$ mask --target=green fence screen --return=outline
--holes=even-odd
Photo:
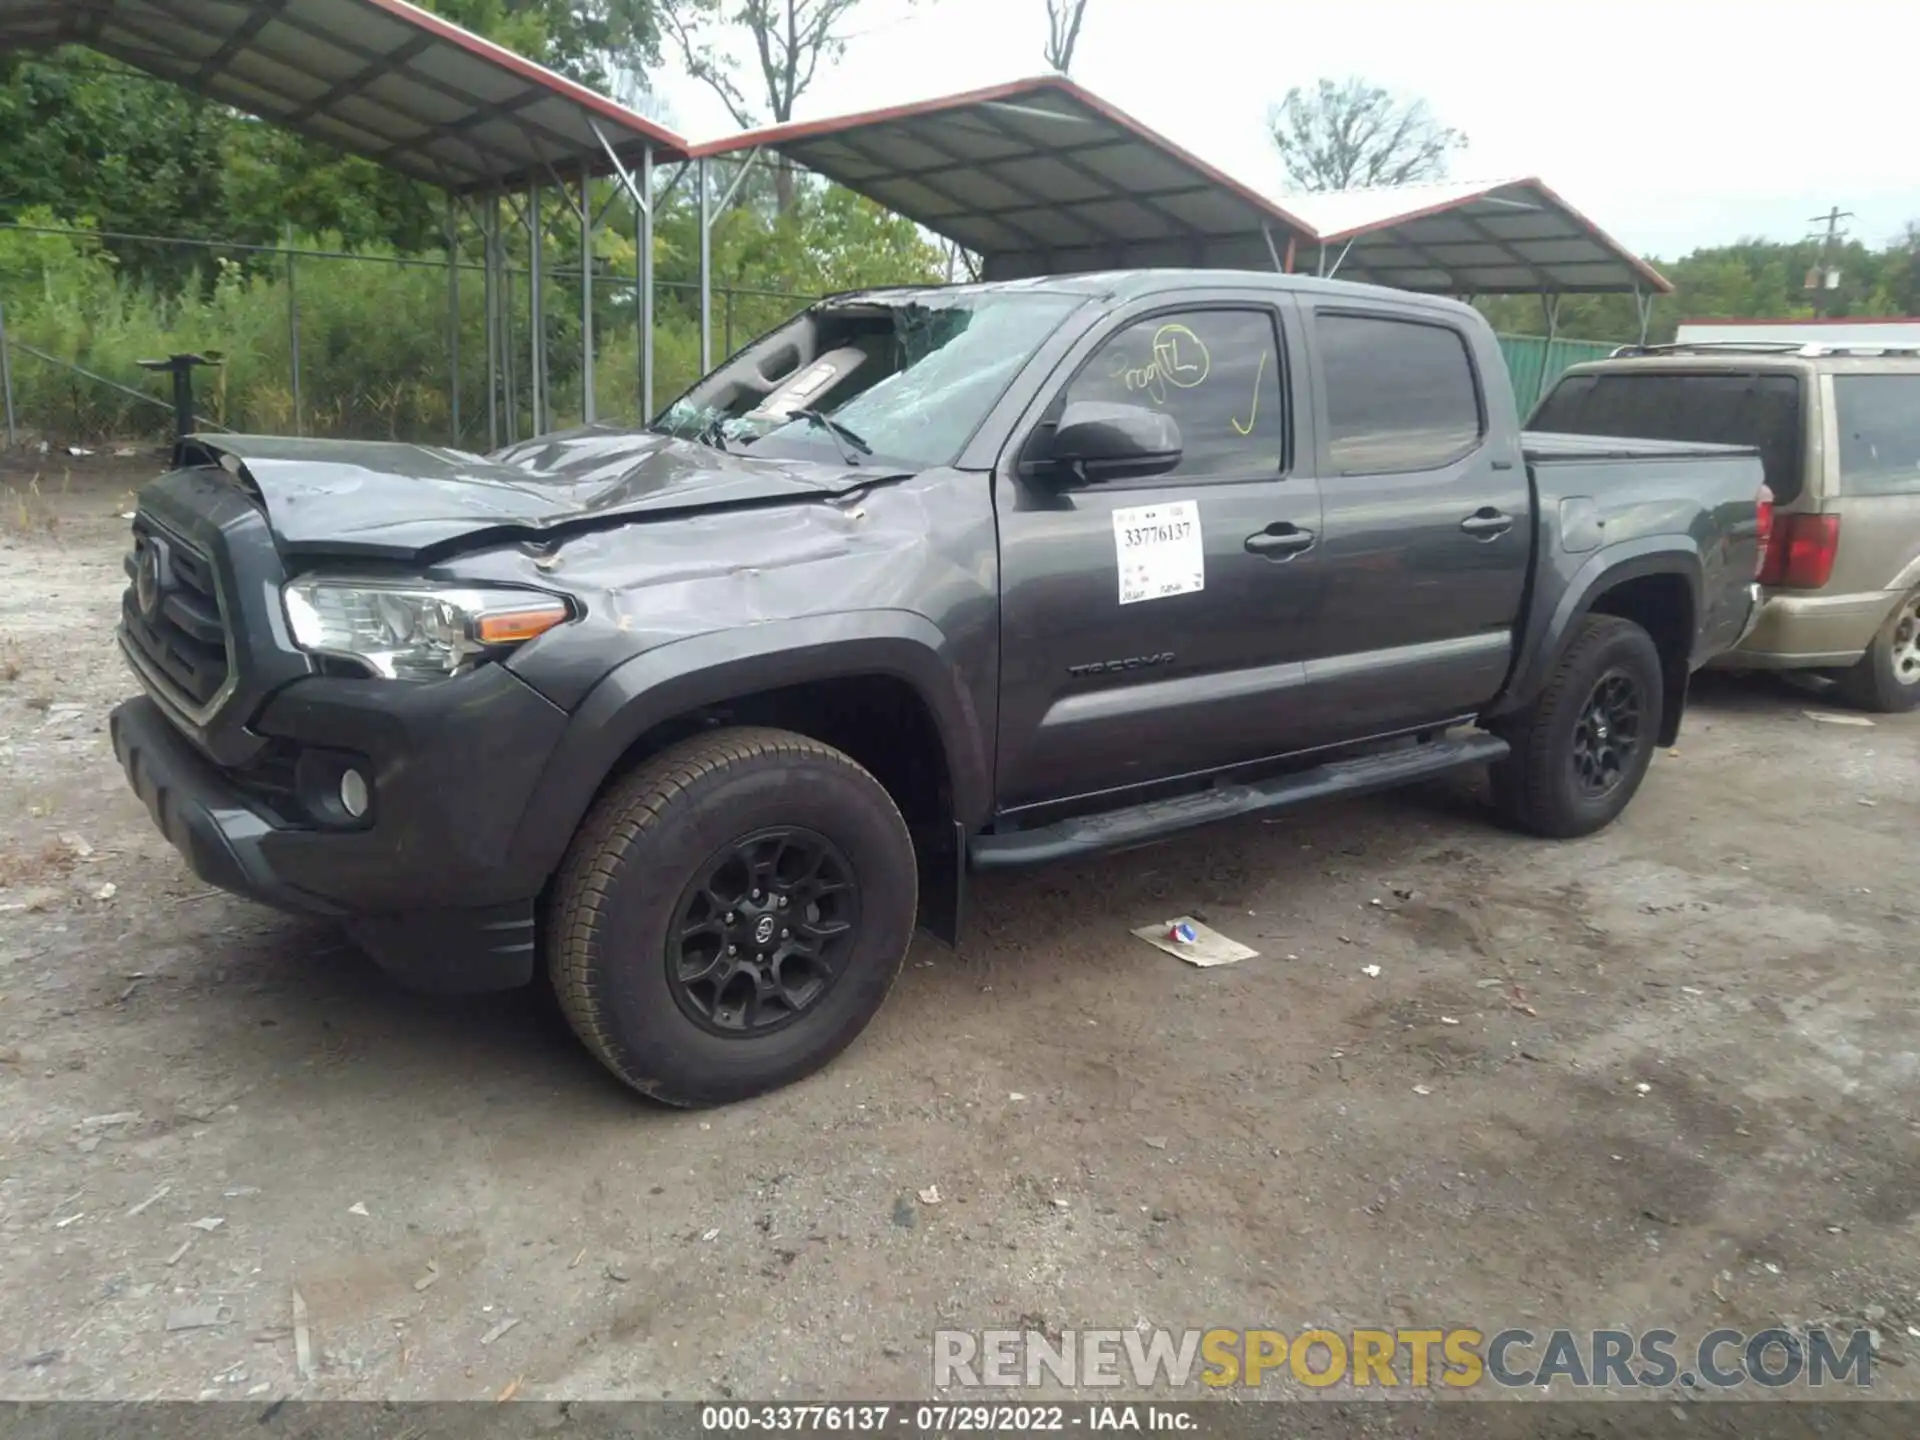
[[[1498,338],[1507,364],[1518,410],[1524,419],[1565,369],[1574,364],[1607,357],[1617,348],[1617,342],[1604,342],[1501,334]]]

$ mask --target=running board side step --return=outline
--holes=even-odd
[[[1229,785],[1098,814],[1075,817],[1035,829],[973,836],[968,851],[972,869],[981,870],[1022,867],[1149,841],[1223,819],[1284,808],[1329,797],[1351,795],[1391,788],[1463,767],[1499,761],[1509,755],[1509,743],[1494,735],[1476,733],[1348,760],[1337,761],[1253,784]]]

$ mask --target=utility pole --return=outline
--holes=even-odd
[[[1840,225],[1841,220],[1855,218],[1852,212],[1841,212],[1836,204],[1825,215],[1810,217],[1809,224],[1826,226],[1823,237],[1816,233],[1814,237],[1823,240],[1819,262],[1807,275],[1804,288],[1816,292],[1814,307],[1823,318],[1831,313],[1833,297],[1837,296],[1841,275],[1836,262],[1838,245],[1846,236]]]

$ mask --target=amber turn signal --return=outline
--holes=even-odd
[[[569,617],[568,607],[561,601],[556,600],[514,609],[484,614],[477,619],[475,637],[484,644],[491,645],[520,643],[529,640],[566,621]]]

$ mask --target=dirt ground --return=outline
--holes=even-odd
[[[1880,1392],[1913,1396],[1920,1348],[1920,911],[1905,889],[1920,817],[1920,716],[1851,727],[1807,718],[1833,707],[1767,683],[1712,681],[1622,823],[1578,844],[1527,842],[1491,828],[1467,786],[1395,795],[1212,829],[1159,848],[979,882],[961,951],[922,940],[873,1029],[824,1074],[763,1101],[696,1115],[652,1108],[600,1073],[548,1008],[520,995],[437,1001],[395,989],[330,931],[210,892],[189,874],[124,785],[105,737],[108,710],[133,688],[112,647],[130,483],[155,468],[146,455],[0,473],[0,1053],[0,1397],[89,1398],[233,1396],[835,1398],[925,1395],[935,1327],[1664,1325],[1687,1334],[1829,1318],[1881,1332]],[[1188,911],[1261,952],[1236,966],[1196,970],[1129,936],[1129,928]],[[300,1380],[291,1328],[296,1290],[306,1308],[316,1378]]]

